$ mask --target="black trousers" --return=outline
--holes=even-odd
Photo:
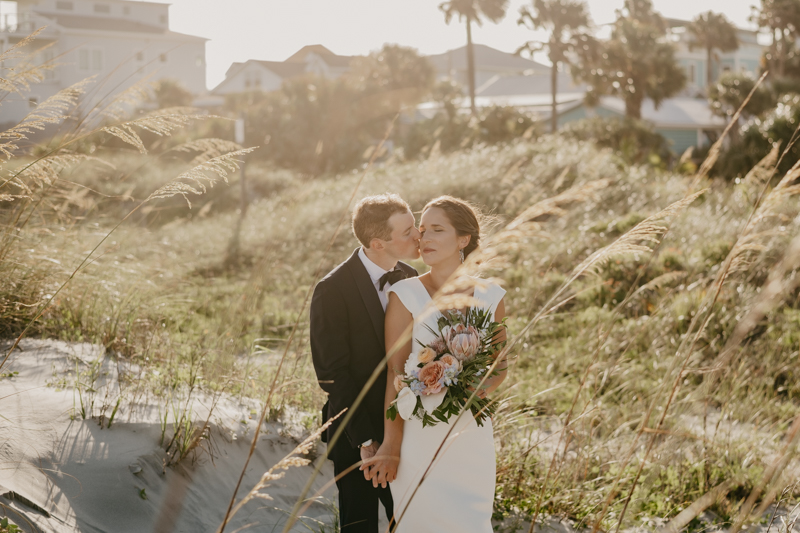
[[[340,527],[341,533],[378,533],[379,502],[383,504],[387,518],[391,522],[393,514],[393,502],[389,487],[383,488],[374,488],[371,481],[367,481],[364,477],[364,473],[356,467],[336,482],[339,493],[339,505]],[[334,470],[336,477],[361,460],[360,451],[351,447],[346,439],[342,439],[329,454],[334,463]]]

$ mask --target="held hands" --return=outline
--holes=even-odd
[[[399,446],[392,446],[389,442],[384,442],[371,457],[365,459],[365,452],[363,446],[361,454],[363,463],[360,469],[364,472],[365,480],[371,480],[375,489],[379,485],[384,488],[396,479],[398,465],[400,460],[399,453]],[[377,445],[374,442],[370,447]]]
[[[360,454],[362,462],[366,464],[376,453],[379,446],[378,442],[373,441],[369,446],[364,446],[360,447]]]

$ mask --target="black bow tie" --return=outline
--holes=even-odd
[[[382,275],[379,279],[379,290],[383,290],[386,284],[392,285],[399,281],[407,278],[408,276],[404,271],[396,267],[393,270],[389,271]]]

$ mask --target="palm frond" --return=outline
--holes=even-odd
[[[147,198],[145,202],[155,199],[172,197],[178,195],[182,196],[191,209],[191,204],[188,197],[189,194],[199,195],[205,193],[209,187],[213,187],[220,179],[227,183],[227,176],[240,168],[241,161],[237,158],[253,151],[256,148],[247,148],[225,154],[208,160],[181,174],[165,185],[155,191]]]

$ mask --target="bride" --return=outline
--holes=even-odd
[[[471,532],[490,533],[495,486],[495,454],[491,418],[479,427],[469,410],[460,417],[452,417],[449,422],[423,428],[422,422],[418,417],[385,419],[384,440],[372,461],[362,466],[366,477],[376,486],[389,482],[395,505],[396,532]],[[433,308],[432,298],[454,273],[467,256],[479,247],[480,227],[476,211],[466,202],[447,195],[430,201],[423,210],[420,221],[420,253],[431,271],[421,276],[400,281],[390,287],[385,322],[385,340],[388,354],[413,324],[412,335],[389,358],[384,410],[396,398],[395,376],[403,374],[408,357],[434,338],[430,328],[435,332],[439,312]],[[472,296],[494,314],[494,321],[501,322],[505,315],[503,296],[506,292],[495,283],[477,285]],[[505,363],[499,362],[499,374],[486,380],[477,394],[482,398],[494,391],[506,376]],[[497,340],[505,340],[505,332],[502,328]]]

